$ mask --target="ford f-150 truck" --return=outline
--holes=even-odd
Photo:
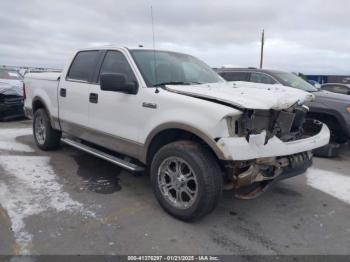
[[[139,48],[133,49],[111,46],[81,50],[75,53],[67,67],[60,73],[39,73],[27,74],[25,78],[25,111],[28,117],[33,117],[33,132],[36,145],[43,150],[56,149],[62,142],[135,172],[145,170],[149,173],[155,195],[161,206],[170,214],[185,221],[198,219],[213,210],[220,198],[223,189],[234,189],[237,197],[252,198],[264,191],[272,182],[303,173],[312,164],[311,150],[326,145],[330,136],[328,127],[320,122],[304,120],[308,109],[303,103],[313,99],[313,95],[303,91],[281,85],[233,84],[225,81],[207,65],[192,56],[175,52]]]

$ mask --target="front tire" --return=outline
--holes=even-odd
[[[164,146],[154,156],[151,166],[151,181],[154,193],[158,201],[164,210],[173,216],[184,221],[193,221],[198,219],[211,212],[216,206],[222,194],[223,180],[223,176],[217,160],[207,148],[200,144],[189,141],[177,141]]]
[[[45,110],[41,108],[36,111],[35,112],[33,120],[33,129],[34,139],[37,146],[41,149],[46,151],[48,150],[52,150],[58,148],[60,144],[61,132],[52,128],[49,118]]]

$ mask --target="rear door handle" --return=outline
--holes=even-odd
[[[97,104],[98,102],[98,94],[96,93],[90,93],[89,97],[89,101],[90,103],[94,103]]]
[[[66,97],[66,93],[67,93],[65,88],[60,88],[60,96],[62,97]]]

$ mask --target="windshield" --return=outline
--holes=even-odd
[[[131,53],[148,87],[169,84],[177,84],[181,85],[192,84],[200,84],[209,83],[224,82],[224,80],[206,64],[192,56],[184,54],[172,52],[148,50],[131,50]]]
[[[0,79],[6,79],[17,80],[21,80],[21,78],[19,74],[15,71],[6,70],[2,69],[0,69]]]
[[[277,72],[279,73],[274,73],[275,76],[279,78],[279,79],[282,83],[284,85],[300,89],[306,91],[310,92],[314,92],[318,91],[317,88],[316,88],[298,76],[295,75],[291,73],[281,73]]]

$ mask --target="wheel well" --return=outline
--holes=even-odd
[[[338,141],[340,142],[344,140],[345,142],[346,140],[346,135],[343,130],[343,128],[338,119],[333,115],[325,113],[309,113],[308,116],[308,118],[316,119],[326,124],[328,124],[327,125],[331,131],[331,140],[334,141]]]
[[[333,128],[336,125],[340,127],[341,127],[339,122],[337,118],[334,116],[329,114],[319,113],[309,113],[308,116],[308,118],[316,119],[327,124],[333,125]]]
[[[33,114],[36,113],[34,112],[40,108],[42,108],[46,110],[46,106],[45,105],[40,99],[36,99],[36,101],[35,99],[32,105]]]
[[[160,148],[169,143],[181,140],[190,140],[198,143],[203,145],[208,148],[208,150],[212,153],[215,158],[217,158],[216,154],[215,153],[209,145],[202,139],[198,136],[188,131],[187,131],[180,129],[168,129],[158,133],[158,134],[154,136],[148,148],[147,153],[146,164],[150,164],[155,154]]]

